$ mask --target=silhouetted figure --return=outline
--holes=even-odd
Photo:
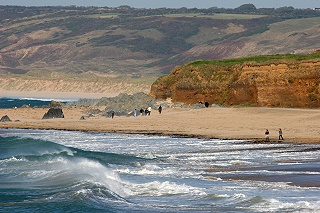
[[[159,113],[160,115],[162,111],[162,106],[160,105],[158,109]]]
[[[269,133],[268,129],[266,129],[265,134],[266,141],[269,141]]]
[[[205,107],[208,108],[209,107],[209,103],[207,102],[205,102]]]
[[[143,116],[144,110],[141,108],[140,110],[141,116]]]
[[[112,120],[114,118],[115,112],[113,110],[111,113]]]

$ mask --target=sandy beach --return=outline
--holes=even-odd
[[[164,109],[161,115],[156,111],[152,111],[150,116],[126,117],[119,117],[115,116],[114,119],[98,116],[88,118],[84,112],[89,108],[63,108],[65,118],[47,119],[42,120],[42,116],[48,111],[48,108],[18,108],[16,109],[0,109],[0,116],[8,115],[12,122],[0,122],[0,128],[47,129],[82,131],[111,132],[138,134],[148,134],[167,135],[191,137],[252,140],[254,142],[261,142],[265,140],[264,132],[267,128],[270,133],[270,142],[320,143],[320,110],[316,109],[294,109],[272,108],[215,108],[193,109],[170,108]],[[284,141],[278,141],[278,131],[280,127],[283,131]],[[85,116],[87,120],[80,120],[81,116]]]

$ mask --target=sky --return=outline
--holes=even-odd
[[[277,8],[287,6],[292,6],[295,8],[320,8],[320,0],[0,0],[0,5],[8,5],[31,6],[68,6],[72,5],[81,6],[87,6],[110,7],[117,7],[122,5],[126,5],[137,8],[179,8],[183,7],[192,8],[208,8],[212,7],[227,8],[234,8],[238,7],[243,4],[253,3],[257,8]]]

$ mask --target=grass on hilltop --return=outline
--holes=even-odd
[[[198,66],[205,65],[211,65],[230,66],[248,64],[252,63],[267,64],[276,63],[274,64],[280,63],[296,61],[309,60],[316,59],[320,59],[320,51],[318,51],[312,54],[287,54],[267,55],[255,56],[249,57],[239,58],[220,60],[201,60],[190,63],[186,65],[194,65]]]

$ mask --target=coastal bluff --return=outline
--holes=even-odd
[[[320,108],[320,50],[313,53],[304,55],[276,55],[258,56],[245,58],[221,60],[222,61],[195,61],[182,66],[177,67],[168,75],[160,77],[151,87],[151,96],[164,99],[171,98],[175,102],[181,102],[191,104],[202,102],[206,102],[228,106],[238,105],[243,106],[275,107]]]

